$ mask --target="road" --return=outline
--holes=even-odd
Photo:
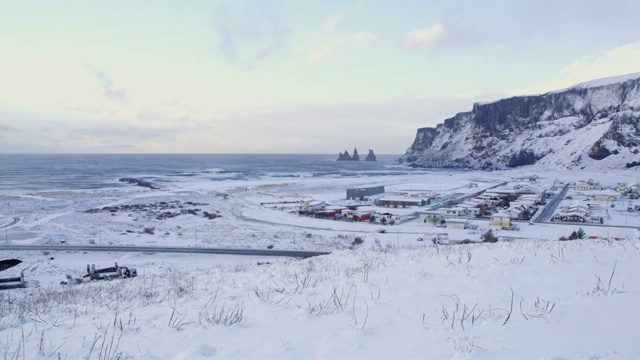
[[[111,252],[134,252],[157,253],[182,253],[205,254],[228,255],[261,256],[291,257],[300,258],[306,258],[329,254],[329,252],[293,250],[274,250],[252,249],[211,248],[187,247],[155,247],[133,246],[110,246],[88,245],[0,245],[0,251],[88,251]]]
[[[20,221],[20,218],[16,218],[18,217],[14,218],[13,219],[10,223],[0,226],[0,228],[7,228],[16,224]]]
[[[549,202],[544,208],[542,212],[538,215],[534,222],[538,223],[547,222],[551,217],[555,211],[560,202],[566,195],[569,189],[569,184],[566,184],[562,190],[551,200]]]

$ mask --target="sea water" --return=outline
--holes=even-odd
[[[377,155],[378,162],[336,162],[337,155],[307,154],[63,154],[1,154],[0,159],[0,192],[45,190],[100,189],[98,188],[130,186],[118,180],[127,177],[146,180],[161,184],[175,182],[195,177],[207,181],[304,177],[384,176],[401,175],[426,171],[405,166],[398,164],[399,155]]]

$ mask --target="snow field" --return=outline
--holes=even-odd
[[[520,224],[520,232],[497,230],[495,234],[520,238],[509,243],[434,246],[424,234],[447,231],[452,239],[474,238],[487,229],[487,221],[471,221],[480,227],[475,234],[467,230],[441,229],[415,221],[388,227],[385,234],[375,233],[380,225],[309,219],[259,204],[309,198],[326,201],[343,200],[346,187],[385,185],[391,191],[438,189],[445,193],[462,192],[469,183],[494,184],[537,173],[541,181],[594,179],[606,186],[638,180],[638,171],[585,172],[543,172],[527,168],[505,172],[441,172],[403,176],[326,179],[309,178],[275,181],[192,182],[187,178],[163,192],[135,188],[17,194],[0,198],[0,226],[15,223],[5,229],[9,243],[95,244],[186,246],[334,250],[333,254],[305,260],[270,258],[148,253],[3,252],[2,258],[20,258],[24,263],[1,274],[11,276],[24,269],[31,287],[0,292],[0,357],[8,359],[89,359],[340,358],[632,359],[640,358],[640,347],[636,341],[640,282],[637,277],[640,233],[636,228],[582,227],[588,235],[627,238],[623,241],[554,241],[581,227],[576,224]],[[87,264],[110,267],[114,262],[138,268],[138,279],[65,286],[59,284],[66,274],[81,277]],[[157,210],[85,211],[110,206],[162,204],[178,201],[171,212],[193,209],[187,202],[198,203],[202,211],[159,220]],[[638,217],[621,211],[623,202],[609,210],[612,225],[637,224]],[[356,236],[365,240],[361,246],[348,250]],[[211,220],[201,216],[203,210],[222,215]]]
[[[146,272],[135,279],[68,286],[52,286],[0,293],[0,354],[6,358],[123,358],[146,359],[267,358],[587,358],[628,359],[640,357],[640,347],[633,336],[640,316],[634,309],[640,298],[639,260],[640,244],[636,241],[615,242],[595,241],[530,241],[476,245],[404,247],[363,245],[355,250],[337,251],[330,255],[304,260],[266,259],[205,266],[200,256],[191,265],[187,256],[178,260],[168,255],[156,255]]]

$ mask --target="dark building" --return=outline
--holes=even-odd
[[[346,194],[347,199],[357,200],[362,199],[366,196],[369,196],[384,193],[385,191],[384,186],[377,186],[379,187],[359,188],[351,189],[347,189]]]

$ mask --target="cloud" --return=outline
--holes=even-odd
[[[322,62],[330,57],[334,52],[335,46],[327,44],[319,46],[311,50],[307,57],[307,63],[313,64],[317,64]]]
[[[33,114],[5,117],[0,124],[16,128],[16,132],[6,133],[0,132],[0,152],[110,152],[133,151],[137,152],[252,153],[332,153],[356,146],[362,149],[371,148],[380,154],[398,154],[404,152],[413,140],[417,128],[435,125],[461,111],[470,111],[473,103],[483,99],[480,95],[464,98],[403,98],[386,100],[316,104],[285,104],[232,109],[216,112],[205,112],[177,102],[160,103],[132,113],[124,112],[92,115],[88,112],[70,112],[53,120],[50,114]]]
[[[592,55],[586,56],[576,60],[564,68],[552,78],[543,81],[526,87],[510,91],[511,95],[537,94],[544,93],[549,91],[562,89],[587,81],[600,78],[626,74],[640,72],[640,42],[618,47]]]
[[[438,23],[428,28],[418,29],[412,30],[405,34],[401,42],[402,47],[408,50],[427,50],[433,47],[436,42],[441,38],[444,32],[444,28],[443,25]]]
[[[92,69],[94,74],[99,82],[100,83],[101,91],[105,98],[111,101],[119,103],[124,103],[128,102],[128,100],[124,89],[114,87],[114,82],[110,76],[105,72],[94,69]]]
[[[367,31],[361,31],[347,35],[334,35],[323,37],[316,46],[309,51],[306,61],[310,64],[318,64],[323,62],[340,52],[346,49],[348,50],[353,48],[353,46],[364,47],[368,46],[375,41],[375,36]]]
[[[218,10],[218,17],[216,21],[216,27],[218,38],[218,48],[226,59],[240,65],[251,67],[271,57],[276,51],[285,48],[292,33],[291,29],[283,24],[280,17],[279,8],[271,1],[250,0],[242,2],[236,2],[231,5],[221,5]]]
[[[369,32],[367,31],[363,31],[355,33],[351,36],[351,38],[354,44],[361,46],[365,46],[369,45],[375,40],[375,36]]]
[[[17,130],[14,127],[1,123],[0,124],[0,132],[14,132]]]
[[[433,51],[450,50],[462,50],[489,45],[503,46],[513,51],[517,50],[523,52],[542,46],[550,50],[558,47],[570,50],[579,46],[587,48],[598,49],[637,41],[640,30],[640,24],[637,20],[638,2],[634,0],[615,0],[604,6],[602,2],[595,0],[573,1],[539,0],[494,1],[433,0],[423,6],[436,14],[445,31],[435,45]],[[553,54],[556,58],[562,54]]]
[[[345,17],[345,12],[341,9],[333,15],[328,18],[324,21],[324,26],[325,30],[329,31],[333,31],[336,27],[339,22]]]
[[[286,153],[294,151],[308,153],[332,153],[356,146],[363,149],[370,148],[381,154],[402,154],[411,144],[418,128],[437,124],[461,111],[470,111],[474,102],[480,100],[477,95],[472,98],[449,98],[445,99],[425,98],[405,98],[374,101],[329,103],[325,104],[300,104],[271,106],[266,113],[264,108],[245,109],[227,112],[226,123],[235,125],[224,129],[220,135],[227,152],[253,152]]]

